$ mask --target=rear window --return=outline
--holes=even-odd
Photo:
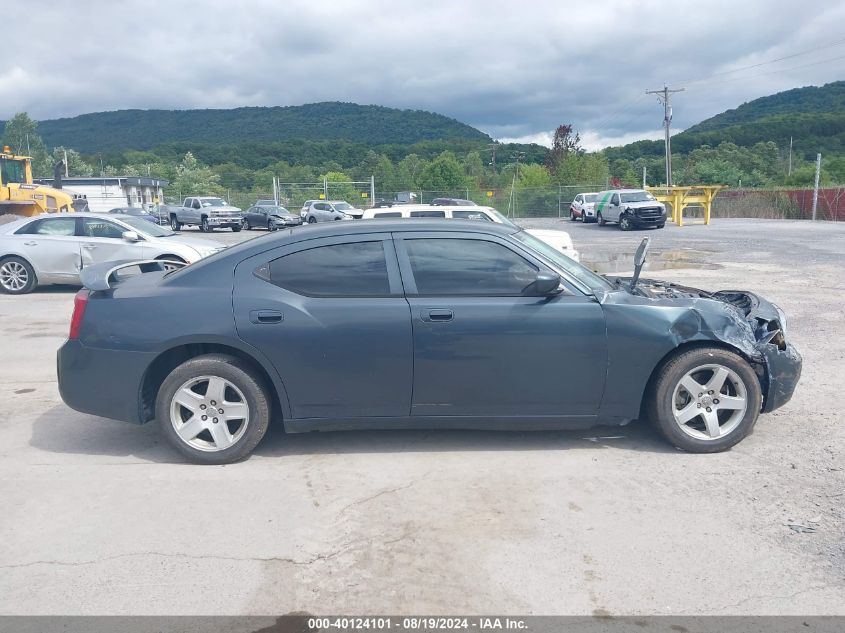
[[[426,210],[422,211],[410,211],[410,217],[431,218],[445,218],[446,216],[445,211],[431,210]]]
[[[587,203],[594,203],[597,201],[598,195],[596,194],[588,194],[584,196],[584,201]]]
[[[380,240],[323,246],[289,254],[270,262],[270,277],[273,284],[303,295],[319,297],[362,296],[385,296],[391,294],[383,244]]]

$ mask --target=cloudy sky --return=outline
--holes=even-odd
[[[16,28],[4,29],[0,68],[0,120],[23,110],[38,120],[125,108],[226,108],[244,105],[289,105],[334,100],[436,111],[469,123],[497,138],[547,142],[553,129],[562,122],[572,122],[589,148],[661,136],[662,109],[655,97],[643,93],[667,84],[688,89],[674,98],[674,127],[680,129],[753,98],[791,88],[845,79],[845,2],[761,0],[526,0],[518,1],[480,0],[197,0],[185,3],[179,0],[4,0],[6,18],[16,16]]]

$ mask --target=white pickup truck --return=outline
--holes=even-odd
[[[186,197],[182,206],[170,212],[170,225],[173,231],[178,231],[185,225],[198,226],[202,232],[209,232],[217,228],[230,228],[235,232],[241,231],[243,223],[242,211],[238,208],[230,205],[220,198],[216,197]]]

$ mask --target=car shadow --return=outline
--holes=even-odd
[[[472,451],[594,450],[598,449],[666,453],[676,452],[647,422],[638,421],[622,427],[597,427],[585,430],[561,431],[499,431],[427,430],[345,431],[286,434],[280,424],[273,424],[254,454],[263,457],[282,457],[292,455]],[[182,463],[186,462],[168,443],[155,423],[136,425],[78,413],[63,405],[56,405],[34,421],[30,446],[49,453],[130,457],[157,463]]]

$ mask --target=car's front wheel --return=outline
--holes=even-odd
[[[570,212],[570,221],[575,222],[576,220],[576,216],[574,210],[571,209]]]
[[[237,358],[221,354],[208,354],[191,359],[175,368],[162,383],[156,401],[156,416],[163,432],[173,446],[191,461],[204,464],[221,464],[234,462],[248,456],[262,439],[269,425],[271,408],[267,391],[253,370]]]
[[[13,256],[0,261],[0,290],[5,293],[10,294],[25,294],[31,292],[37,284],[37,281],[34,269],[27,261],[19,257]]]
[[[758,377],[747,361],[736,353],[717,347],[700,347],[680,353],[669,359],[658,371],[653,381],[651,391],[646,403],[646,412],[664,436],[676,447],[695,453],[707,453],[723,451],[735,445],[751,432],[761,409],[762,395]]]
[[[249,219],[244,219],[244,223],[243,228],[246,230],[252,230],[252,227]]]
[[[309,216],[307,222],[310,224],[316,223],[317,221],[315,217],[313,216]]]
[[[622,231],[628,231],[633,228],[633,224],[628,214],[623,214],[619,221],[619,226]]]

